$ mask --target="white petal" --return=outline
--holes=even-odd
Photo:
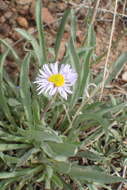
[[[69,86],[65,86],[63,87],[65,91],[69,94],[72,94],[72,90],[71,92],[70,88],[67,87]]]
[[[50,76],[52,73],[50,69],[49,68],[48,64],[44,64],[43,67],[44,72]]]
[[[58,91],[63,98],[67,100],[67,94],[64,90],[63,88],[59,88]]]
[[[45,91],[45,89],[43,88],[38,92],[38,96],[39,95]]]
[[[52,96],[57,92],[57,88],[55,88],[57,87],[53,88],[49,91],[49,95]]]
[[[51,75],[48,75],[48,74],[44,72],[40,69],[40,71],[39,69],[40,75],[38,76],[47,78]]]
[[[54,63],[56,64],[50,64],[51,69],[53,74],[58,74],[58,62]]]
[[[40,86],[38,86],[37,91],[38,91],[46,86],[44,85],[45,86],[42,85]]]
[[[42,83],[47,84],[50,83],[45,79],[39,79],[37,80],[33,83],[44,84]]]
[[[66,73],[67,72],[68,73],[70,69],[70,65],[66,64],[64,65],[63,63],[61,66],[60,73]]]
[[[49,90],[53,89],[53,86],[52,85],[48,85],[45,91],[46,94]]]

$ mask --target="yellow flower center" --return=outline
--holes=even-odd
[[[51,83],[55,83],[53,84],[57,87],[63,86],[65,82],[64,76],[61,74],[55,74],[51,75],[48,79],[48,81],[53,82]]]

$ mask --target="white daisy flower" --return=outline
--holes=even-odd
[[[42,68],[38,71],[40,72],[38,76],[34,82],[34,84],[35,82],[38,86],[37,90],[39,91],[38,94],[38,95],[42,93],[46,93],[50,96],[52,96],[58,93],[65,99],[67,99],[67,95],[70,94],[72,94],[71,88],[75,83],[77,79],[77,74],[73,68],[68,64],[62,64],[59,69],[58,67],[58,62],[57,62],[53,64],[44,64]]]

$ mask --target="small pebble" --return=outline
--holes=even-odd
[[[4,1],[0,0],[0,10],[5,11],[7,10],[8,6]]]
[[[32,0],[15,0],[17,4],[22,5],[24,5],[32,3]]]
[[[5,35],[3,36],[8,36],[8,35],[10,31],[10,26],[8,24],[4,23],[5,24],[0,24],[0,34]]]
[[[4,23],[6,20],[4,16],[1,16],[0,19],[0,23]]]
[[[127,72],[124,72],[122,75],[122,80],[126,82],[127,82]]]
[[[8,19],[9,18],[14,14],[10,11],[8,13],[7,11],[4,15],[4,17]]]
[[[22,27],[27,28],[28,28],[28,22],[25,17],[17,17],[17,19],[16,19],[18,24]]]

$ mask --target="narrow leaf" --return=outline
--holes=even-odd
[[[123,53],[117,58],[119,59],[115,60],[117,61],[113,63],[110,69],[109,74],[110,72],[108,79],[106,80],[106,84],[110,82],[111,82],[111,80],[116,78],[121,71],[124,65],[127,61],[127,52]]]
[[[71,171],[69,173],[70,176],[76,178],[78,180],[84,182],[82,181],[86,180],[91,183],[95,182],[97,183],[106,184],[110,184],[120,182],[125,182],[126,180],[124,178],[115,176],[108,175],[102,172],[95,170],[89,168],[89,169],[84,167],[78,166],[72,166]]]
[[[60,43],[62,39],[64,32],[65,25],[69,14],[70,12],[69,8],[68,10],[65,11],[63,17],[61,21],[61,23],[59,27],[59,29],[57,33],[55,45],[55,59],[57,59],[58,53],[60,47]]]
[[[42,58],[41,60],[42,56],[42,53],[39,45],[36,39],[30,34],[26,31],[22,29],[16,28],[15,30],[19,33],[27,40],[30,42],[33,48],[37,58],[39,62],[40,67],[42,64]]]
[[[0,144],[0,151],[5,151],[12,150],[23,149],[28,148],[31,146],[27,144]]]
[[[29,76],[29,68],[30,58],[30,54],[28,54],[25,58],[22,64],[20,78],[20,92],[22,100],[23,106],[24,106],[24,110],[26,115],[27,120],[30,122],[32,122],[32,116],[31,101],[30,85]]]
[[[7,49],[11,51],[14,57],[18,60],[19,60],[19,58],[17,54],[13,48],[12,47],[12,46],[7,43],[6,40],[0,39],[0,41],[3,45],[7,47]]]
[[[5,60],[8,54],[8,51],[4,53],[0,58],[0,106],[8,120],[14,124],[15,124],[14,120],[11,114],[10,110],[8,106],[6,97],[4,93],[5,92],[3,91],[7,89],[4,89],[4,88],[3,79],[3,69]]]
[[[44,28],[42,22],[42,18],[41,20],[42,16],[41,12],[42,8],[42,3],[41,3],[42,1],[41,0],[37,0],[36,5],[36,11],[35,9],[36,16],[36,23],[39,37],[39,41],[41,53],[41,64],[47,63],[46,62],[47,58],[46,51],[46,47],[44,35]]]

